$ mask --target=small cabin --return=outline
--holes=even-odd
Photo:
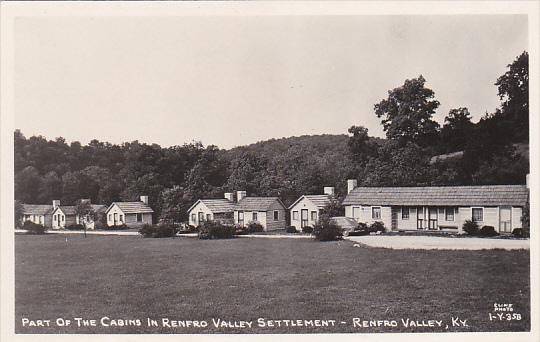
[[[52,228],[52,213],[53,207],[52,205],[32,204],[22,204],[21,223],[28,221],[38,224],[40,224],[48,228]]]
[[[109,206],[105,212],[107,219],[107,226],[119,226],[126,225],[129,227],[139,227],[145,224],[152,224],[153,220],[152,218],[154,211],[148,204],[148,196],[140,196],[141,201],[125,202],[114,202]]]
[[[471,220],[477,222],[479,226],[493,226],[498,233],[511,233],[514,229],[523,227],[521,221],[523,209],[526,205],[529,193],[529,189],[524,185],[487,185],[485,186],[451,186],[417,187],[349,187],[349,192],[343,203],[345,207],[345,216],[369,225],[377,221],[382,222],[389,231],[442,231],[463,233],[462,227],[466,220]]]
[[[232,225],[234,221],[233,218],[234,208],[235,204],[232,197],[232,193],[225,193],[225,198],[219,199],[201,199],[195,202],[188,210],[189,225],[197,227],[204,221],[216,221],[226,225]]]
[[[334,195],[334,187],[324,187],[324,194],[320,195],[303,195],[294,202],[289,208],[291,225],[300,230],[305,227],[313,227],[314,225],[319,219],[322,210],[330,203],[332,198]]]
[[[249,225],[249,223],[254,222],[261,224],[265,232],[266,231],[286,228],[286,208],[278,197],[245,197],[241,196],[246,192],[242,192],[234,209],[234,223],[242,227]]]

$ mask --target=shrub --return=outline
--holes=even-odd
[[[222,224],[218,222],[210,221],[204,221],[198,228],[199,232],[198,233],[199,239],[218,239],[233,238],[235,234],[236,230],[236,226],[227,226]]]
[[[125,223],[121,225],[112,226],[108,226],[104,229],[107,230],[123,230],[130,229],[129,225],[128,227]]]
[[[514,230],[513,228],[512,234],[516,237],[528,237],[528,236],[525,229],[521,228],[515,228]]]
[[[65,229],[70,230],[84,230],[84,226],[81,224],[72,224],[67,226],[66,225]]]
[[[34,223],[30,221],[25,221],[22,226],[21,228],[25,230],[27,230],[27,234],[43,234],[46,232],[47,228],[44,226],[43,225]]]
[[[313,228],[313,234],[315,239],[319,241],[333,241],[342,239],[343,235],[343,231],[339,226],[332,222],[328,219],[324,219],[318,221]]]
[[[153,225],[145,224],[138,230],[139,235],[140,233],[144,238],[151,237],[154,231],[154,228],[151,226]]]
[[[304,226],[303,228],[302,226],[302,231],[303,233],[312,234],[314,229],[312,228],[314,227],[308,226]]]
[[[153,225],[148,224],[144,224],[139,230],[139,234],[146,238],[156,238],[173,237],[176,235],[177,229],[174,225],[167,224]]]
[[[249,222],[247,227],[248,233],[250,233],[263,232],[264,230],[263,226],[258,222],[254,221],[250,221],[252,222]]]
[[[379,221],[375,221],[368,227],[369,232],[379,232],[383,233],[386,231],[386,227],[385,227],[383,222]]]
[[[491,237],[489,236],[494,236],[498,235],[498,234],[493,226],[483,226],[479,232],[479,235],[482,236]]]
[[[286,232],[289,233],[296,233],[298,232],[296,228],[297,227],[292,226],[289,226],[286,228]]]
[[[478,223],[472,220],[466,220],[463,225],[463,231],[464,231],[469,235],[477,235],[479,231],[479,228]]]

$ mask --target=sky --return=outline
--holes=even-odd
[[[421,74],[441,104],[434,118],[441,124],[451,108],[468,107],[475,122],[487,112],[492,112],[501,104],[494,83],[512,61],[527,48],[527,17],[523,15],[477,15],[431,16],[272,16],[250,17],[21,17],[15,21],[15,127],[21,129],[25,136],[42,135],[50,139],[61,136],[68,141],[79,141],[84,144],[93,139],[118,143],[135,140],[169,146],[197,141],[228,148],[273,138],[317,134],[346,134],[351,125],[364,125],[372,136],[384,136],[380,120],[375,116],[373,106],[388,96],[388,91]]]

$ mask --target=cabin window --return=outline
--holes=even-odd
[[[293,216],[293,220],[298,220],[298,211],[293,211],[293,215],[291,216]]]
[[[137,213],[136,216],[136,221],[138,222],[142,222],[143,215],[141,214],[143,213]],[[194,215],[192,213],[192,219]]]
[[[376,219],[381,219],[381,207],[372,207],[372,219],[378,220]]]
[[[195,222],[196,220],[196,215],[197,214],[193,213],[192,212],[191,217],[192,222]]]
[[[408,220],[410,215],[409,208],[407,207],[403,207],[402,210],[402,220]]]
[[[53,219],[56,223],[57,219],[57,216],[55,215],[53,215]]]
[[[206,219],[207,221],[211,221],[212,219],[211,214],[206,214]]]
[[[273,219],[274,221],[278,221],[279,219],[279,211],[275,210],[274,212],[273,210]]]
[[[472,220],[476,222],[483,222],[483,208],[472,208]]]
[[[317,219],[317,211],[311,211],[311,219],[312,221],[316,221]]]
[[[65,218],[64,216],[61,216],[61,221],[64,222]]]
[[[243,226],[244,222],[244,212],[240,211],[238,213],[238,221],[239,225]]]
[[[112,216],[110,213],[108,216],[109,221],[112,221]]]
[[[352,210],[352,215],[354,219],[359,219],[360,217],[360,209],[362,208],[358,207],[353,207]]]
[[[445,210],[445,220],[448,221],[454,221],[454,208],[452,207],[447,207]]]
[[[253,221],[257,221],[258,220],[258,216],[256,212],[253,212],[252,215],[252,219]]]
[[[119,222],[123,222],[123,215],[121,215],[123,214],[119,215]]]

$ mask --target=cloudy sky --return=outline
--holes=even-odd
[[[435,118],[440,123],[451,108],[468,106],[476,122],[485,112],[492,112],[500,103],[494,83],[516,56],[527,49],[527,17],[514,15],[464,15],[460,16],[278,16],[256,17],[51,17],[17,18],[15,28],[15,124],[26,136],[41,134],[48,138],[62,137],[84,143],[95,138],[116,143],[135,140],[169,146],[196,140],[226,148],[268,139],[309,134],[344,134],[351,125],[362,125],[368,128],[371,135],[384,136],[379,120],[372,107],[387,95],[387,91],[403,84],[404,80],[422,74],[441,103]]]

